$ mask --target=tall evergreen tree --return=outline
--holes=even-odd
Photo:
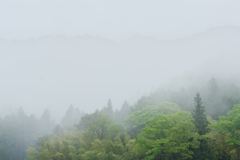
[[[197,131],[199,135],[205,135],[209,130],[208,126],[209,122],[208,123],[205,113],[204,115],[205,110],[203,105],[202,107],[202,103],[201,98],[199,92],[198,94],[197,92],[196,97],[194,97],[195,105],[195,107],[193,111],[193,118],[194,118],[193,122],[195,125]],[[206,138],[203,137],[197,140],[200,142],[199,148],[197,148],[193,149],[194,154],[193,157],[194,160],[208,160],[213,159],[213,156],[212,151],[208,143]]]
[[[197,131],[199,135],[205,135],[209,130],[208,126],[209,122],[207,120],[206,116],[204,112],[205,112],[204,106],[202,106],[202,102],[201,99],[199,92],[198,94],[197,92],[196,97],[194,97],[195,105],[195,107],[193,111],[193,119],[194,117],[193,123],[195,124]]]

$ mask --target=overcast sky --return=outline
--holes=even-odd
[[[226,72],[230,71],[235,72],[238,66],[228,67],[234,64],[231,59],[239,60],[235,57],[240,53],[239,43],[240,39],[240,0],[234,0],[114,0],[0,0],[0,73],[1,78],[0,89],[0,111],[6,107],[11,106],[18,108],[22,105],[28,114],[33,113],[40,116],[45,108],[49,108],[53,112],[59,114],[58,121],[71,103],[76,107],[87,112],[91,112],[106,105],[108,98],[112,99],[114,108],[120,108],[125,100],[131,100],[132,105],[145,92],[148,94],[170,78],[182,74],[203,64],[207,61],[210,62],[224,52],[227,56],[220,64],[220,59],[216,63],[216,68],[228,66]],[[24,40],[31,39],[28,41],[6,41],[1,39],[14,40]],[[216,28],[209,31],[203,32],[211,28]],[[165,42],[161,40],[171,40]],[[229,62],[225,61],[229,57]],[[156,38],[145,37],[151,36]],[[190,38],[179,39],[185,37]]]
[[[33,37],[37,38],[43,36],[61,34],[73,36],[87,34],[104,37],[117,40],[123,39],[137,33],[144,35],[150,35],[162,39],[172,39],[179,38],[201,32],[209,28],[218,26],[227,25],[240,26],[240,0],[117,0],[31,0],[0,0],[0,38],[9,39],[27,39]]]

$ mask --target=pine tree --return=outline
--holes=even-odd
[[[193,111],[193,119],[194,117],[193,123],[195,124],[197,131],[199,135],[205,135],[209,130],[208,126],[209,122],[208,123],[205,113],[204,115],[205,110],[203,106],[202,107],[202,103],[201,98],[199,92],[198,94],[197,92],[196,97],[194,97],[195,105],[195,107]]]
[[[193,119],[194,117],[193,123],[195,124],[196,128],[197,131],[199,135],[205,135],[209,130],[208,126],[209,122],[208,123],[205,113],[204,115],[205,110],[202,104],[201,98],[199,92],[198,94],[197,92],[196,97],[194,97],[195,105],[195,107],[193,111]],[[197,148],[193,149],[194,154],[193,157],[194,160],[208,160],[213,159],[213,156],[211,148],[208,143],[206,138],[202,138],[198,140],[200,143],[200,144],[199,148]]]

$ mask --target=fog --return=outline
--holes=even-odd
[[[118,1],[100,0],[0,0],[0,160],[73,159],[107,159],[111,160],[120,159],[132,160],[149,159],[195,159],[227,160],[234,159],[240,159],[239,131],[240,113],[240,68],[239,62],[240,56],[240,1],[234,0],[203,0],[199,1],[187,0],[124,0]]]
[[[98,1],[93,0],[69,1],[61,0],[43,1],[34,1],[26,0],[18,1],[12,0],[8,1],[0,0],[0,52],[1,56],[0,63],[1,82],[0,87],[0,110],[3,117],[18,110],[21,105],[28,115],[33,113],[39,118],[45,109],[49,109],[53,118],[59,121],[71,103],[82,111],[89,113],[106,106],[108,99],[112,100],[114,110],[119,109],[126,99],[132,106],[143,95],[147,95],[169,82],[171,87],[181,87],[189,83],[188,81],[172,80],[188,73],[194,73],[205,81],[209,80],[213,76],[219,78],[239,74],[239,67],[237,62],[239,58],[240,48],[239,44],[240,38],[239,1],[233,1],[215,0],[210,2],[206,0],[200,1],[157,1],[153,0],[149,1],[143,0],[122,1],[116,2],[106,0]],[[195,81],[191,81],[192,85],[197,82],[198,77]]]
[[[165,1],[167,0],[123,0],[119,1],[101,0],[42,0],[20,0],[0,0],[0,38],[13,39],[28,39],[33,37],[37,38],[43,36],[61,34],[71,36],[87,34],[117,40],[125,39],[135,33],[152,36],[161,39],[174,39],[189,36],[196,33],[200,33],[210,28],[225,25],[240,26],[239,15],[239,10],[240,2],[236,0],[203,0],[199,1],[183,0],[179,1],[175,0]]]

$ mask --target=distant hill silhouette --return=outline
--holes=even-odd
[[[114,108],[120,107],[125,100],[138,91],[141,92],[147,91],[152,88],[156,88],[173,76],[180,75],[197,67],[208,65],[219,71],[226,73],[230,71],[234,73],[237,67],[235,63],[239,59],[240,49],[240,27],[223,26],[210,29],[200,34],[196,34],[192,36],[174,40],[162,40],[148,36],[143,36],[136,34],[119,42],[95,36],[85,35],[81,36],[69,37],[63,35],[55,36],[48,36],[24,41],[16,40],[9,41],[5,40],[0,40],[0,51],[1,55],[0,64],[1,81],[0,88],[1,106],[22,106],[31,113],[34,112],[42,112],[47,106],[54,111],[57,108],[63,112],[58,114],[63,114],[67,106],[72,103],[81,110],[92,111],[105,105],[107,99],[112,98]]]

